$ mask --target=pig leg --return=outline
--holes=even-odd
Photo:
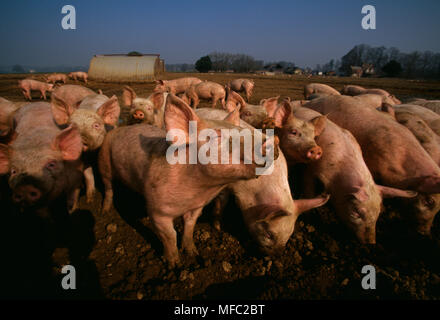
[[[225,109],[225,105],[226,101],[225,103],[225,97],[223,97],[225,96],[221,97],[221,102],[223,109]]]
[[[93,169],[92,167],[89,167],[84,170],[84,176],[86,187],[86,195],[87,203],[92,203],[96,189],[95,191],[95,182],[94,178]]]
[[[203,207],[190,211],[184,214],[183,219],[184,217],[184,230],[182,242],[182,247],[188,255],[193,256],[198,255],[198,252],[195,246],[193,238],[194,228],[198,218],[201,215]]]
[[[214,96],[212,99],[212,108],[216,108],[217,102],[219,99],[218,97]]]
[[[40,91],[42,96],[44,99],[44,100],[48,100],[46,98],[46,91],[44,90],[42,90]]]
[[[80,193],[80,188],[76,188],[68,194],[67,202],[67,206],[69,214],[71,214],[78,209],[78,201]]]
[[[153,214],[149,217],[151,217],[155,232],[162,242],[164,249],[164,257],[168,262],[170,267],[174,267],[175,265],[179,263],[179,255],[177,247],[177,235],[173,223],[173,217],[163,216],[159,214]]]
[[[30,94],[29,90],[25,90],[24,89],[23,94],[27,100],[28,99],[30,102],[32,99],[32,98]]]
[[[193,108],[196,109],[199,104],[199,102],[200,102],[198,97],[194,96],[196,97],[193,97]]]
[[[104,186],[105,193],[101,212],[104,214],[109,212],[113,204],[113,201],[112,168],[110,156],[110,151],[109,144],[104,143],[101,148],[100,153],[98,158],[99,168]]]
[[[213,224],[215,229],[219,231],[221,230],[221,227],[220,220],[225,207],[226,207],[229,198],[230,192],[224,188],[214,200],[214,204],[213,217],[214,221]]]

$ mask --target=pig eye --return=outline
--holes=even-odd
[[[292,129],[290,132],[291,135],[296,136],[301,136],[301,135],[296,129]]]
[[[12,176],[17,174],[17,170],[13,168],[10,170],[10,173]]]
[[[101,126],[100,123],[96,122],[93,124],[93,128],[96,129],[100,129]]]
[[[251,112],[250,111],[246,111],[242,113],[244,114],[242,115],[247,116],[251,116]]]
[[[431,197],[427,197],[425,200],[425,205],[431,208],[434,206],[434,199]]]
[[[56,168],[56,163],[55,161],[51,161],[47,163],[45,167],[50,170],[52,170]]]

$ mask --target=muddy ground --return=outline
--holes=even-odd
[[[255,250],[248,236],[239,211],[231,198],[222,221],[222,232],[212,227],[211,205],[207,206],[196,227],[195,240],[200,256],[194,259],[183,256],[183,266],[173,270],[168,269],[162,259],[162,246],[151,230],[150,222],[145,213],[143,199],[122,186],[117,186],[115,192],[115,210],[105,216],[100,213],[102,186],[98,183],[98,192],[93,203],[86,203],[84,194],[80,200],[80,209],[69,217],[63,208],[63,201],[51,204],[52,218],[35,216],[31,213],[19,213],[10,205],[7,184],[4,177],[1,182],[0,205],[1,210],[0,235],[0,298],[20,297],[33,298],[89,299],[103,298],[114,299],[331,299],[440,299],[440,220],[435,220],[431,239],[413,234],[406,210],[396,201],[386,203],[377,225],[377,246],[361,246],[338,220],[330,207],[319,208],[304,214],[298,219],[294,233],[280,257],[263,257]],[[391,92],[401,99],[413,97],[440,98],[440,82],[422,81],[410,81],[402,79],[358,79],[333,77],[308,79],[300,76],[255,76],[256,89],[250,103],[257,103],[260,99],[278,95],[301,99],[303,85],[310,82],[327,83],[340,90],[344,84],[354,83],[369,87],[379,87]],[[24,100],[15,83],[25,75],[0,75],[0,96],[15,101]],[[61,289],[61,266],[71,263],[76,269],[78,289],[67,291]],[[377,273],[376,290],[363,290],[361,286],[362,266],[375,265]],[[123,84],[91,82],[88,87],[102,90],[108,96],[115,94],[120,98]],[[240,76],[227,74],[205,74],[198,77],[223,83]],[[143,97],[152,91],[153,83],[133,84],[131,86]],[[182,223],[178,220],[176,226],[179,236],[182,231]],[[163,79],[181,76],[176,74],[166,74]]]

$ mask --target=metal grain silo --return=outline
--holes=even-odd
[[[88,74],[89,74],[90,79],[108,82],[124,82],[147,81],[154,81],[161,72],[161,62],[158,54],[128,55],[114,54],[116,55],[95,55],[91,60]]]

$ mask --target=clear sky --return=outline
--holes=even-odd
[[[339,58],[356,44],[364,43],[374,46],[395,46],[404,52],[429,50],[440,53],[440,0],[335,0],[331,1],[311,0],[235,0],[178,0],[154,1],[142,0],[1,0],[0,5],[0,66],[17,64],[37,66],[76,65],[87,66],[93,54],[114,53],[126,53],[134,50],[146,53],[160,53],[167,63],[194,63],[196,59],[213,51],[245,53],[266,61],[285,60],[294,62],[300,66],[312,66],[324,63],[333,58]],[[376,7],[377,29],[365,31],[361,27],[361,7],[367,3]],[[61,8],[68,3],[76,8],[77,30],[62,30],[61,25]]]

